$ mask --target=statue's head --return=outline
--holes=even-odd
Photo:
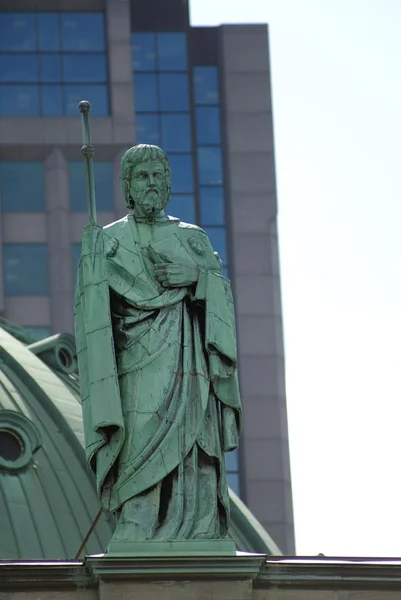
[[[153,145],[141,144],[132,147],[125,152],[121,160],[121,175],[122,191],[128,208],[132,209],[136,206],[140,207],[142,212],[149,216],[155,215],[165,208],[170,199],[171,191],[171,171],[166,153],[160,147]]]

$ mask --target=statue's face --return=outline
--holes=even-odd
[[[168,184],[164,167],[162,163],[157,161],[148,161],[139,163],[133,170],[131,184],[131,196],[135,204],[145,215],[150,216],[158,214],[168,204],[168,196],[167,194]]]

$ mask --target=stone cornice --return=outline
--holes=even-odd
[[[82,561],[20,561],[2,560],[0,563],[0,590],[19,589],[29,590],[34,589],[75,589],[85,587],[92,587],[91,575],[85,567]]]
[[[401,590],[401,559],[395,558],[376,558],[312,557],[268,557],[254,582],[254,587],[261,589],[271,588],[322,589],[340,590],[363,589]]]
[[[0,561],[0,591],[17,589],[30,591],[39,589],[52,590],[96,588],[102,583],[171,581],[186,582],[202,580],[236,582],[248,582],[254,589],[365,590],[401,591],[401,559],[364,558],[358,559],[315,557],[274,557],[255,554],[239,554],[235,556],[163,556],[111,557],[97,556],[87,557],[85,561]]]

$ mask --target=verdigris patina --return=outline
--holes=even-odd
[[[241,405],[238,384],[234,307],[229,280],[221,275],[221,262],[202,229],[165,214],[171,191],[171,176],[168,158],[161,148],[150,145],[137,145],[127,150],[121,160],[121,184],[129,215],[101,229],[95,222],[93,175],[91,160],[92,148],[88,139],[82,150],[86,158],[91,209],[89,225],[84,230],[76,293],[75,314],[77,349],[81,385],[87,457],[97,479],[98,493],[104,508],[115,513],[117,524],[108,552],[134,551],[139,542],[203,541],[204,548],[213,546],[212,540],[226,540],[230,511],[224,453],[237,448],[241,425]],[[80,112],[89,112],[86,102]]]

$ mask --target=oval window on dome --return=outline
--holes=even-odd
[[[8,429],[0,429],[0,457],[7,461],[16,461],[21,458],[24,452],[24,444],[21,438],[17,433],[12,431]]]
[[[23,468],[32,463],[34,454],[41,445],[40,435],[35,425],[23,414],[8,410],[0,410],[0,470],[3,469],[15,471]]]

